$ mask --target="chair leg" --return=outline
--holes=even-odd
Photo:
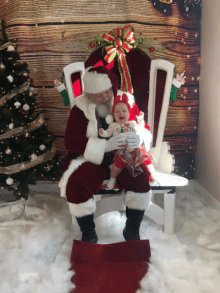
[[[165,214],[164,225],[164,233],[172,235],[174,233],[175,219],[175,205],[176,191],[174,187],[173,189],[169,191],[170,192],[164,194],[164,210]]]

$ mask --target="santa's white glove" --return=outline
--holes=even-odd
[[[136,133],[132,132],[130,133],[128,133],[127,138],[128,147],[131,149],[139,148],[141,144],[141,142],[140,135]]]
[[[108,140],[107,141],[105,152],[109,152],[114,150],[119,149],[124,146],[126,146],[126,138],[121,134],[117,134],[119,135],[113,136]]]
[[[116,182],[116,178],[110,178],[110,179],[107,184],[108,189],[113,189],[114,186]]]

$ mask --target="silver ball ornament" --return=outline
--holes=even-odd
[[[10,52],[11,52],[15,51],[15,50],[14,46],[10,45],[7,47],[7,51]]]
[[[11,177],[7,178],[6,182],[8,185],[12,185],[14,181],[13,178],[9,178]]]
[[[23,106],[23,110],[28,111],[30,108],[31,107],[27,104],[24,104]]]
[[[12,151],[10,148],[7,148],[5,151],[6,154],[9,155],[13,152]]]
[[[9,124],[9,129],[13,129],[14,127],[14,123],[13,122]]]
[[[37,159],[37,155],[33,153],[31,156],[31,160],[33,161]]]
[[[39,147],[40,150],[43,151],[47,148],[46,147],[44,144],[41,144]]]

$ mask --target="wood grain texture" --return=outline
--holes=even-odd
[[[73,62],[85,61],[89,54],[87,50],[89,43],[95,36],[99,36],[115,28],[130,24],[134,27],[136,39],[142,37],[145,43],[139,47],[152,59],[164,59],[174,63],[176,73],[185,71],[186,79],[186,84],[177,91],[177,100],[170,103],[165,132],[165,140],[169,141],[171,148],[171,153],[184,157],[187,153],[192,154],[196,152],[199,103],[200,48],[200,23],[196,16],[190,13],[181,14],[176,1],[172,5],[172,16],[167,16],[156,10],[153,6],[152,1],[146,0],[114,0],[110,1],[104,0],[99,1],[83,0],[71,1],[49,0],[45,1],[41,0],[0,0],[0,17],[5,19],[7,26],[7,32],[10,38],[16,38],[18,42],[18,51],[22,60],[28,63],[37,96],[38,109],[44,109],[46,118],[49,118],[48,125],[49,130],[57,137],[56,143],[58,148],[62,153],[66,153],[64,145],[64,133],[70,109],[63,105],[62,97],[53,87],[53,79],[60,79],[64,67]],[[149,45],[155,48],[154,52],[149,52]],[[162,47],[166,48],[163,52]]]

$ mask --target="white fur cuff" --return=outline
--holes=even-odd
[[[172,83],[176,88],[180,88],[182,84],[181,82],[175,79],[174,78]]]
[[[65,197],[66,199],[66,189],[68,182],[70,176],[75,172],[77,168],[83,164],[83,163],[87,161],[81,156],[76,159],[72,160],[68,168],[64,173],[61,179],[60,180],[58,185],[60,189],[61,194],[61,197]]]
[[[130,191],[126,192],[125,201],[126,207],[133,209],[142,210],[148,210],[150,206],[151,202],[152,195],[152,191],[150,190],[149,192],[143,193],[137,193]]]
[[[73,216],[78,217],[83,217],[89,215],[94,214],[96,209],[96,201],[93,197],[86,202],[78,204],[70,203],[68,202],[70,214]]]
[[[89,162],[99,165],[101,164],[104,157],[105,150],[107,141],[105,139],[101,139],[92,137],[90,137],[87,144],[84,154],[84,158]]]

